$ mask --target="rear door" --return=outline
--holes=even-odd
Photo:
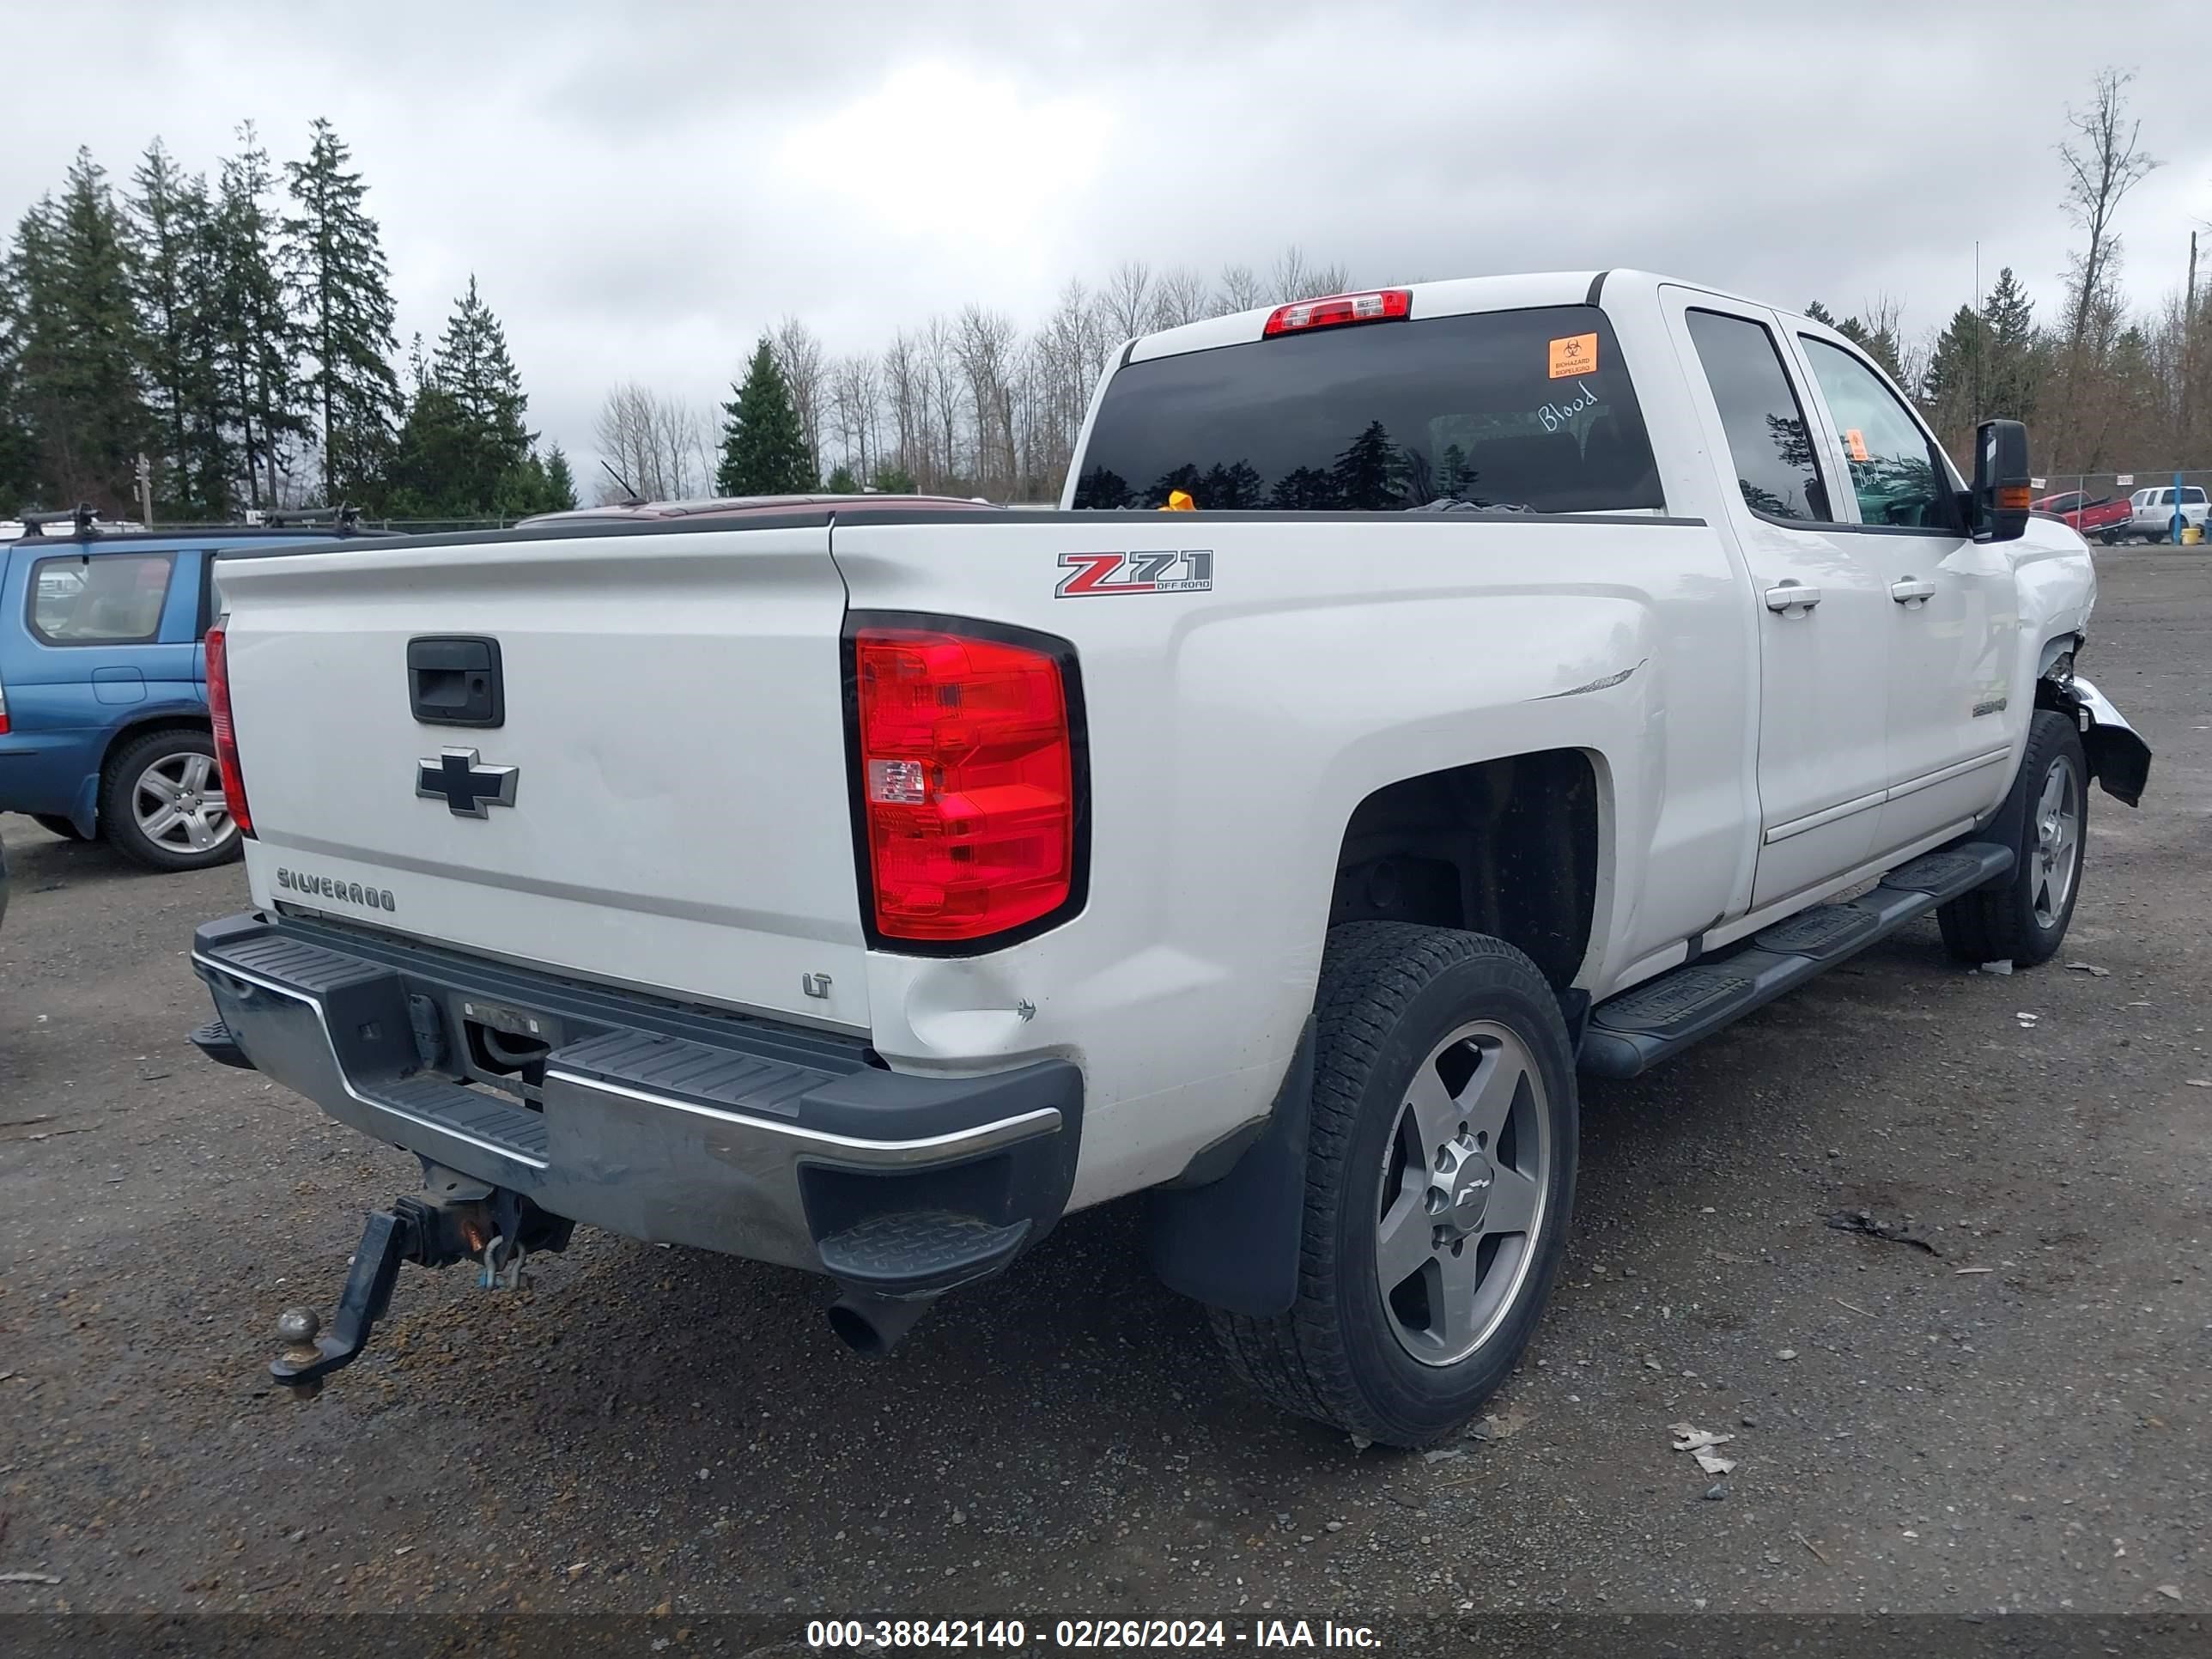
[[[1878,568],[1887,599],[1887,668],[1881,687],[1864,690],[1887,709],[1890,778],[1876,842],[1881,852],[1962,827],[2002,795],[2014,741],[2028,712],[2010,707],[2018,609],[2012,562],[2002,545],[1974,544],[1960,524],[1956,470],[1902,398],[1868,360],[1841,342],[1800,328],[1794,343],[1809,372],[1811,395],[1820,404],[1848,489],[1837,506],[1856,523],[1848,532],[1865,561]]]
[[[841,647],[845,591],[830,559],[824,516],[739,529],[662,528],[580,535],[569,526],[512,540],[373,543],[293,555],[228,554],[218,562],[235,727],[256,840],[247,846],[255,898],[589,977],[835,1024],[865,1026],[867,1015],[847,764]],[[480,725],[455,724],[417,712],[417,693],[444,694],[410,672],[410,644],[456,641],[419,662],[473,662],[498,708]]]
[[[1837,517],[1826,442],[1794,384],[1775,313],[1689,290],[1668,288],[1668,316],[1705,425],[1707,452],[1737,483],[1727,495],[1726,525],[1749,568],[1760,625],[1760,712],[1757,777],[1762,827],[1751,905],[1757,909],[1856,866],[1872,855],[1888,773],[1886,711],[1878,689],[1886,666],[1892,618],[1880,566]]]
[[[92,550],[67,542],[42,546],[36,541],[15,546],[9,571],[6,673],[11,728],[37,756],[19,763],[48,811],[74,811],[79,786],[98,767],[103,733],[159,697],[159,686],[174,670],[189,684],[191,647],[171,637],[179,553],[160,549]]]

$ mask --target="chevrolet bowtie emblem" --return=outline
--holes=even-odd
[[[487,766],[480,763],[478,750],[448,747],[435,757],[426,757],[418,762],[417,796],[445,801],[453,815],[487,818],[489,805],[514,806],[520,769],[514,766]]]

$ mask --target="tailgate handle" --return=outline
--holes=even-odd
[[[484,636],[422,636],[409,641],[406,653],[410,710],[418,723],[472,727],[498,727],[504,723],[504,700],[501,650],[497,640]]]

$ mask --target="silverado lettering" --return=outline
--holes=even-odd
[[[391,890],[331,878],[301,874],[283,866],[276,867],[274,878],[276,886],[285,890],[341,901],[366,908],[396,913],[396,898]]]

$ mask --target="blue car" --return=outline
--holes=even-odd
[[[26,515],[23,536],[0,544],[0,811],[22,811],[54,834],[86,841],[101,836],[137,862],[163,872],[201,868],[238,858],[242,839],[225,808],[206,706],[204,636],[215,620],[213,572],[216,554],[226,548],[315,539],[318,532],[283,527],[146,532],[102,532],[84,513]]]

